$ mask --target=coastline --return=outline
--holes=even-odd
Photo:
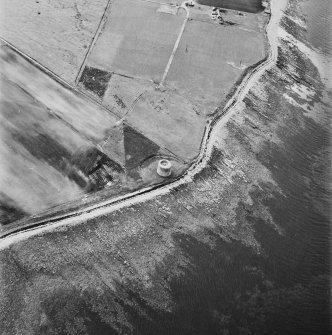
[[[320,76],[314,62],[302,52],[301,45],[284,35],[280,41],[278,59],[253,85],[242,102],[228,116],[227,123],[214,128],[210,138],[209,157],[198,174],[192,174],[190,181],[162,194],[111,213],[104,213],[98,218],[87,218],[87,222],[42,233],[4,248],[1,252],[1,315],[0,326],[9,334],[55,332],[65,333],[132,334],[244,334],[326,334],[329,328],[328,324],[330,269],[329,243],[330,239],[328,192],[326,182],[329,172],[329,102],[326,98],[328,86]],[[295,35],[297,26],[285,28]],[[285,15],[291,15],[289,7]]]
[[[128,194],[103,201],[93,205],[83,206],[83,208],[77,211],[53,216],[45,219],[36,220],[32,218],[32,222],[28,219],[27,227],[32,226],[33,228],[27,228],[19,222],[13,227],[4,228],[2,235],[7,241],[0,240],[0,249],[7,246],[11,243],[9,237],[16,237],[23,229],[26,237],[67,225],[79,224],[83,221],[121,209],[138,203],[147,201],[161,195],[166,194],[172,190],[186,183],[192,182],[197,174],[201,172],[207,164],[211,157],[214,144],[213,136],[214,128],[223,127],[233,113],[237,111],[237,105],[241,102],[252,86],[260,77],[267,70],[276,62],[278,52],[277,39],[278,24],[282,16],[282,12],[287,4],[287,0],[277,1],[271,0],[271,14],[270,19],[265,29],[268,42],[268,55],[266,59],[259,63],[259,65],[247,71],[241,79],[241,82],[232,95],[221,112],[216,112],[207,123],[201,143],[199,155],[186,172],[173,182],[163,185],[150,186]]]
[[[27,73],[22,67],[34,72],[34,88],[31,92],[32,84],[27,81],[28,75],[21,78],[24,89],[37,96],[43,100],[42,106],[46,104],[50,109],[63,106],[62,101],[67,108],[57,110],[57,115],[65,118],[74,129],[78,129],[77,142],[90,148],[78,153],[80,158],[76,159],[77,153],[70,140],[65,126],[61,123],[57,125],[57,132],[50,131],[46,126],[44,132],[46,137],[35,138],[25,133],[34,131],[34,122],[24,132],[24,139],[14,141],[22,152],[16,159],[22,163],[13,164],[13,168],[7,170],[9,174],[6,178],[16,183],[22,191],[15,193],[17,188],[4,189],[3,193],[9,195],[2,202],[7,203],[11,197],[18,209],[23,208],[23,216],[19,210],[17,214],[23,217],[21,221],[8,225],[9,221],[4,218],[5,230],[26,224],[33,220],[35,226],[42,216],[43,221],[52,220],[64,214],[67,218],[72,215],[76,215],[75,210],[82,208],[88,210],[90,205],[94,205],[116,196],[115,202],[119,196],[153,184],[157,187],[164,183],[177,179],[197,157],[207,120],[220,101],[222,107],[226,102],[228,93],[242,74],[246,65],[250,67],[266,56],[267,43],[264,34],[264,28],[269,16],[262,13],[242,16],[235,12],[228,12],[227,17],[230,24],[224,29],[218,23],[206,26],[209,30],[207,31],[198,28],[212,22],[208,12],[209,8],[196,6],[195,9],[191,9],[192,17],[181,42],[166,85],[170,86],[166,93],[155,91],[152,85],[121,78],[117,75],[110,79],[104,102],[98,101],[102,110],[97,109],[99,117],[108,119],[107,112],[104,108],[115,108],[115,122],[101,122],[105,127],[98,127],[93,129],[86,124],[94,121],[89,118],[92,114],[86,111],[85,126],[80,125],[79,118],[71,118],[76,113],[82,114],[85,109],[84,107],[82,112],[65,104],[68,99],[68,90],[46,79],[41,70],[37,72],[37,68],[18,55],[18,64],[11,66],[7,63],[5,54],[10,53],[10,48],[4,47],[4,61],[3,72],[14,81],[18,80],[17,73]],[[170,158],[174,153],[174,173],[171,179],[165,180],[160,178],[153,172],[158,155],[164,155]],[[59,191],[55,177],[58,173],[54,173],[47,177],[42,169],[36,173],[26,167],[25,161],[30,161],[34,164],[40,164],[40,155],[47,161],[46,165],[60,171],[60,177],[67,186]],[[90,149],[94,155],[103,157],[103,165],[90,176],[88,172],[90,163],[84,161],[86,157],[90,155]],[[132,152],[134,145],[130,144],[133,138],[137,135],[136,130],[159,146],[141,145]],[[164,95],[168,96],[169,101],[161,104],[162,113],[154,113],[153,100]],[[213,51],[210,55],[205,55],[209,61],[206,62],[206,71],[201,71],[199,56],[201,49]],[[199,38],[195,40],[195,34],[203,35],[213,31],[217,34],[213,40],[201,38],[208,44],[201,48]],[[82,90],[89,95],[87,86],[90,76],[95,69],[84,73],[84,80],[79,85]],[[53,157],[53,164],[48,155],[50,150],[43,150],[48,147],[60,152],[65,148],[65,155],[57,157]],[[49,99],[48,90],[42,87],[50,84],[56,92],[62,92],[56,99]],[[188,54],[185,48],[186,39],[191,39],[195,46],[193,50],[198,50]],[[113,86],[119,81],[124,83],[118,87],[130,86],[130,94],[126,98],[126,93]],[[120,1],[116,7],[118,11],[126,7],[131,8],[140,17],[140,13],[129,5],[131,0],[126,1],[122,6]],[[136,100],[136,89],[150,86],[148,92]],[[125,104],[121,108],[111,92],[114,88],[118,92],[114,95],[124,98]],[[12,162],[10,146],[4,145],[8,161]],[[171,106],[177,100],[176,104],[181,105],[182,113],[178,114]],[[171,21],[175,18],[179,24],[183,20],[177,16],[171,16],[167,14],[164,18]],[[144,159],[141,154],[149,155],[154,154],[154,158],[147,161],[142,166]],[[25,51],[30,54],[36,41],[32,40]],[[39,174],[45,176],[43,180],[48,182],[31,181]],[[83,192],[84,196],[77,202],[72,203],[79,191]],[[213,79],[206,86],[199,84],[205,77]],[[243,66],[235,67],[226,62],[225,57]],[[150,11],[159,5],[152,3],[144,2]],[[219,75],[210,65],[216,62],[223,66],[214,66],[220,70]],[[118,21],[124,24],[126,20],[112,11]],[[103,174],[113,166],[117,166],[116,172]],[[160,49],[168,61],[169,54],[165,48]],[[142,32],[142,39],[146,38],[145,34],[149,35],[149,27]],[[149,127],[144,120],[148,119],[153,123],[153,127]],[[29,8],[36,10],[39,5],[32,3]],[[71,0],[70,10],[75,9],[73,5],[77,0]],[[19,173],[19,169],[32,172],[29,174]],[[41,114],[47,116],[47,120],[54,117],[45,112]],[[45,196],[38,199],[38,192],[44,192]],[[144,141],[144,137],[133,142],[139,144]],[[106,38],[104,48],[108,45],[112,48],[113,43],[108,43]],[[37,59],[43,63],[43,52]],[[20,181],[19,175],[25,176],[25,182]],[[92,58],[90,63],[86,64],[90,70],[93,62]],[[47,192],[49,187],[59,192]],[[17,20],[24,26],[21,15]],[[25,147],[30,147],[29,153],[25,154]],[[64,156],[66,163],[64,167],[61,163]],[[112,186],[106,179],[113,178]],[[8,99],[10,104],[16,105],[15,101]],[[161,63],[160,74],[165,68]],[[47,145],[37,144],[46,140]],[[204,20],[200,22],[200,15],[204,15]],[[229,51],[223,49],[227,43]],[[11,221],[15,221],[15,214],[11,217]],[[158,34],[156,27],[151,30]],[[112,163],[113,159],[121,166]],[[41,149],[34,152],[33,147]],[[99,62],[94,65],[103,67]],[[195,107],[194,100],[200,105]],[[22,71],[15,71],[19,66]],[[22,118],[15,118],[20,123]],[[171,42],[168,47],[174,47]],[[117,145],[115,139],[120,139]],[[230,41],[229,36],[235,37]],[[179,90],[178,94],[172,89]],[[102,135],[106,130],[107,136]],[[57,29],[50,27],[57,33]],[[45,43],[46,50],[49,43]],[[210,48],[214,44],[217,48]],[[135,55],[129,51],[128,55]],[[196,80],[196,73],[200,80]],[[191,80],[184,80],[188,76]],[[134,161],[128,157],[135,157]],[[30,198],[30,202],[23,200]],[[158,126],[167,124],[167,127]],[[106,89],[105,82],[102,86]],[[85,96],[80,97],[85,101]],[[57,15],[56,9],[53,15]],[[68,16],[65,20],[68,24]],[[226,56],[220,58],[220,54]],[[105,65],[109,61],[105,59]],[[200,87],[206,87],[202,91]],[[23,115],[31,115],[30,112]],[[103,44],[102,38],[99,43]],[[122,114],[123,118],[118,119]],[[102,57],[102,52],[98,57]],[[43,76],[43,81],[39,76]],[[56,137],[56,142],[52,141]],[[69,195],[69,199],[64,197]],[[45,56],[49,55],[46,51]],[[64,201],[65,205],[60,204]],[[27,158],[22,160],[23,156]],[[192,97],[188,99],[188,95]]]

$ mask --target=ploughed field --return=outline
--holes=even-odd
[[[57,83],[7,47],[3,47],[0,54],[1,72],[1,146],[1,195],[2,223],[49,208],[80,197],[85,193],[102,189],[109,183],[118,183],[124,173],[124,168],[120,165],[116,150],[110,155],[103,153],[98,146],[109,129],[115,126],[116,118],[106,111],[97,107],[92,103],[64,89]]]
[[[54,3],[25,3],[23,12],[18,1],[3,1],[8,15],[1,20],[0,78],[1,82],[0,113],[1,120],[0,207],[1,225],[29,218],[36,218],[77,209],[84,205],[126,193],[143,187],[167,182],[181,175],[198,155],[207,120],[222,110],[231,93],[247,69],[262,60],[267,54],[264,28],[268,17],[263,13],[244,13],[222,10],[223,24],[212,18],[212,7],[197,5],[191,8],[169,1],[159,3],[137,0],[98,1],[88,5],[82,0],[71,0]],[[157,161],[161,158],[171,159],[174,168],[170,179],[163,179],[156,174]],[[17,13],[14,26],[11,19]]]

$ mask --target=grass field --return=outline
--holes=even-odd
[[[104,95],[103,100],[104,105],[111,109],[118,115],[122,117],[126,116],[134,106],[137,99],[146,91],[153,90],[154,88],[153,84],[144,80],[134,80],[130,78],[113,74],[109,82],[108,87]]]
[[[162,92],[156,91],[147,91],[136,104],[132,111],[128,114],[127,119],[130,124],[134,124],[140,131],[160,146],[170,151],[181,159],[189,162],[195,158],[199,152],[202,139],[205,127],[205,118],[194,109],[190,101],[173,91]]]
[[[255,15],[247,15],[246,19],[242,19],[242,21],[251,21],[251,26],[244,29],[240,25],[240,21],[237,17],[237,24],[226,26],[222,26],[213,22],[207,14],[202,11],[197,10],[187,25],[167,78],[166,84],[178,90],[196,105],[199,110],[205,114],[211,112],[223,101],[233,85],[239,79],[245,68],[254,64],[264,58],[265,50],[264,36],[260,31],[260,22],[256,20]],[[225,20],[231,15],[235,16],[232,14],[225,14]],[[236,22],[232,16],[232,22]],[[206,18],[203,22],[201,18]]]
[[[183,34],[179,35],[186,16],[185,9],[141,0],[115,0],[112,5],[109,17],[86,63],[87,67],[108,76],[109,80],[103,95],[99,94],[98,88],[92,88],[92,92],[100,102],[156,143],[186,161],[190,161],[198,154],[207,116],[225,101],[227,95],[246,68],[256,63],[265,57],[266,51],[263,30],[267,17],[263,14],[251,14],[239,15],[238,12],[230,11],[222,14],[229,25],[220,25],[211,19],[211,8],[206,6],[196,6],[190,9],[189,19],[185,26]],[[164,83],[162,92],[157,88],[164,73],[178,38],[179,42]]]
[[[83,194],[102,188],[111,180],[115,184],[123,173],[116,146],[107,149],[106,153],[98,146],[107,136],[109,143],[113,137],[117,138],[116,123],[118,119],[113,115],[84,98],[63,87],[17,54],[6,47],[2,47],[0,51],[0,75],[1,83],[0,106],[0,155],[1,159],[0,168],[0,222],[7,221],[9,213],[17,213],[11,215],[10,220],[21,216],[34,214],[54,206],[80,198]]]
[[[79,148],[83,150],[89,148],[91,144],[49,113],[45,107],[35,102],[32,97],[13,84],[1,78],[1,88],[2,92],[0,104],[1,108],[1,129],[0,146],[1,150],[0,177],[1,192],[0,203],[8,205],[8,198],[13,203],[13,207],[18,208],[26,214],[32,214],[44,209],[81,196],[84,192],[77,184],[59,171],[62,160],[63,164]]]
[[[70,208],[72,201],[82,202],[83,195],[94,194],[98,191],[103,191],[99,199],[130,191],[144,185],[163,182],[164,180],[157,175],[155,167],[158,157],[170,156],[170,152],[162,148],[166,141],[155,142],[130,125],[124,125],[120,118],[92,102],[84,96],[64,87],[6,46],[1,46],[0,51],[0,83],[1,87],[0,102],[0,224],[7,224],[21,218],[37,214],[65,204]],[[177,173],[183,172],[183,163],[174,158]],[[126,83],[121,81],[113,84],[113,88]],[[147,115],[142,115],[146,125]],[[131,102],[124,99],[122,104]],[[119,97],[115,102],[119,104]]]
[[[74,89],[64,87],[7,46],[0,49],[0,75],[5,94],[0,98],[1,144],[0,184],[5,185],[0,193],[0,215],[8,222],[34,214],[62,205],[60,211],[77,208],[83,203],[96,201],[137,189],[144,186],[168,181],[158,177],[156,170],[157,160],[164,156],[174,162],[174,177],[181,173],[198,155],[207,120],[216,107],[222,108],[227,96],[246,69],[264,58],[266,51],[263,29],[268,16],[261,14],[239,14],[233,10],[222,14],[226,24],[220,25],[211,19],[211,7],[197,6],[188,10],[173,5],[181,2],[168,0],[164,4],[141,0],[113,0],[102,22],[106,1],[98,0],[92,4],[82,0],[22,4],[24,11],[17,13],[17,25],[13,26],[7,17],[1,23],[3,37],[72,84]],[[17,0],[5,2],[12,17],[19,4]],[[100,32],[93,39],[99,26]],[[90,200],[81,197],[88,194]]]
[[[17,47],[24,52],[70,83],[74,83],[77,74],[93,37],[96,32],[108,0],[95,0],[91,1],[77,0],[37,1],[5,0],[1,0],[0,9],[0,36]]]
[[[118,118],[99,106],[68,89],[64,89],[62,86],[40,70],[8,48],[4,47],[0,50],[0,57],[1,73],[10,80],[21,87],[30,95],[41,102],[44,106],[65,123],[69,125],[88,139],[96,143],[102,139],[107,131],[114,126]]]
[[[184,19],[184,11],[180,10],[178,16],[174,10],[174,15],[159,11],[161,6],[159,4],[137,0],[116,0],[112,3],[110,15],[104,28],[88,60],[87,65],[112,72],[123,74],[134,77],[157,81],[161,79],[164,70],[171,53],[178,34]]]

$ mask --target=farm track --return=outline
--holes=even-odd
[[[85,56],[83,61],[81,65],[75,80],[75,83],[77,87],[77,85],[84,69],[86,64],[87,59],[91,52],[103,28],[106,22],[111,8],[111,4],[112,4],[111,0],[108,0],[107,4],[104,11],[103,15],[100,21],[95,34],[93,37]]]
[[[180,9],[184,9],[186,13],[186,16],[182,25],[180,32],[174,45],[173,50],[170,57],[165,69],[164,72],[163,76],[159,85],[159,87],[162,87],[166,78],[172,63],[177,50],[179,45],[186,26],[190,15],[189,9],[187,8],[185,4],[187,2],[183,2],[179,8]]]
[[[278,24],[283,14],[283,10],[287,4],[287,0],[271,0],[271,15],[265,30],[269,45],[269,50],[268,57],[255,68],[244,76],[242,81],[226,105],[220,113],[216,113],[214,117],[208,121],[201,144],[200,152],[196,160],[183,175],[167,184],[151,186],[117,198],[100,202],[96,204],[88,206],[77,211],[61,215],[45,220],[40,220],[30,224],[5,230],[0,236],[0,249],[4,249],[12,244],[35,235],[69,225],[74,225],[95,217],[107,214],[126,207],[143,202],[168,193],[172,190],[184,184],[191,182],[196,175],[207,165],[212,153],[218,129],[236,110],[236,107],[240,104],[251,88],[267,70],[275,65],[278,55],[278,37],[277,32]]]

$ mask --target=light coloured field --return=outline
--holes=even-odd
[[[162,92],[156,88],[165,70],[184,22],[186,11],[182,8],[138,0],[115,0],[111,8],[110,15],[87,61],[87,66],[109,72],[111,76],[105,93],[100,101],[147,137],[185,161],[189,161],[197,156],[205,126],[206,116],[220,106],[233,86],[247,68],[264,58],[266,50],[264,42],[263,27],[267,16],[248,14],[240,17],[237,12],[224,13],[224,19],[234,23],[224,27],[211,19],[211,8],[204,6],[190,8],[190,18],[186,25],[174,58],[170,66]]]
[[[107,4],[107,0],[95,0],[91,1],[81,0],[34,1],[8,0],[1,0],[0,7],[0,36],[5,39],[55,73],[70,83],[74,83],[77,74],[92,39],[96,31]]]
[[[256,22],[255,29],[245,29],[239,25],[225,26],[214,23],[207,14],[197,12],[197,17],[193,15],[193,19],[188,22],[168,75],[166,79],[166,84],[178,90],[196,105],[199,110],[205,114],[211,112],[221,103],[237,80],[239,79],[245,68],[254,64],[264,58],[265,52],[264,36],[260,31],[259,22]],[[252,15],[241,21],[249,21],[255,24],[256,18]],[[205,19],[202,23],[201,17]],[[229,15],[225,15],[226,20]]]
[[[84,194],[97,185],[99,176],[93,175],[94,169],[104,168],[96,166],[94,161],[103,157],[102,143],[107,137],[108,143],[116,142],[118,137],[117,124],[118,118],[84,98],[63,87],[17,54],[6,47],[0,47],[0,79],[1,83],[0,110],[0,223],[7,219],[10,213],[11,219],[17,218],[15,212],[27,215],[35,214],[49,208],[81,198]],[[116,145],[111,145],[104,153],[109,158],[104,158],[105,171],[109,172],[115,182],[118,172],[113,173],[112,167],[117,163],[121,166],[123,161],[118,152]],[[6,208],[4,215],[2,208]]]
[[[1,189],[0,202],[3,203],[3,195],[10,199],[16,207],[28,214],[32,214],[58,204],[72,200],[81,196],[84,192],[74,181],[70,179],[53,166],[52,160],[64,161],[79,148],[83,150],[93,145],[50,114],[45,107],[35,102],[33,98],[19,88],[2,77],[0,106],[1,110],[0,119],[0,135],[0,181]],[[48,144],[42,151],[42,147],[46,140]],[[52,142],[57,145],[52,147],[48,145]]]
[[[181,27],[185,20],[186,11],[182,8],[139,0],[115,0],[104,28],[87,60],[87,66],[109,72],[111,76],[105,93],[100,101],[147,137],[185,161],[189,161],[198,155],[207,115],[220,106],[234,85],[246,68],[263,59],[266,51],[264,41],[263,29],[266,16],[249,14],[241,15],[233,11],[223,14],[224,18],[233,24],[223,26],[212,20],[210,7],[198,6],[189,9],[190,15],[182,36],[180,35]],[[170,66],[162,92],[157,88],[168,63],[179,35],[180,42]]]
[[[134,80],[130,78],[113,74],[109,82],[108,87],[103,98],[104,105],[111,109],[119,116],[124,117],[135,105],[136,100],[139,99],[140,95],[146,91],[154,88],[153,84],[144,80]]]
[[[161,10],[165,7],[156,3],[137,0],[116,0],[112,3],[110,15],[104,28],[93,50],[88,59],[87,65],[112,72],[123,74],[130,76],[156,81],[160,80],[171,53],[178,34],[184,19],[184,11],[180,10],[178,16],[176,10],[171,14]]]
[[[201,141],[203,136],[205,125],[205,118],[197,113],[190,101],[173,91],[162,92],[150,90],[143,94],[141,98],[130,113],[128,113],[127,120],[149,138],[159,145],[160,147],[165,148],[180,158],[188,162],[192,160],[198,155]]]
[[[68,89],[64,89],[63,86],[35,67],[30,63],[6,47],[0,48],[0,66],[2,74],[16,84],[20,86],[28,93],[40,102],[71,127],[84,136],[95,143],[98,143],[115,124],[119,118],[106,110],[96,105],[90,101]]]
[[[0,215],[3,210],[10,220],[50,209],[55,206],[77,200],[90,191],[103,190],[103,195],[93,194],[90,199],[97,199],[138,188],[144,185],[162,182],[155,171],[158,159],[165,156],[174,162],[174,178],[198,156],[209,113],[218,106],[222,108],[226,97],[247,68],[263,59],[266,53],[263,30],[267,17],[262,14],[240,15],[235,11],[222,14],[228,25],[220,25],[211,19],[211,8],[202,6],[186,9],[170,5],[170,0],[162,4],[143,0],[113,0],[104,23],[100,25],[107,0],[90,3],[81,0],[62,2],[42,2],[34,20],[33,11],[39,6],[37,2],[21,5],[25,11],[17,14],[17,25],[12,25],[7,18],[3,19],[1,36],[74,85],[76,76],[80,73],[77,88],[85,94],[64,87],[5,45],[0,48],[0,74],[6,93],[1,98],[1,162],[0,166],[1,184],[6,184],[0,193]],[[13,16],[19,1],[4,1],[5,7],[9,8],[8,17]],[[94,34],[99,26],[100,32],[92,44]],[[11,208],[17,212],[10,219]],[[88,48],[91,52],[83,63]]]

